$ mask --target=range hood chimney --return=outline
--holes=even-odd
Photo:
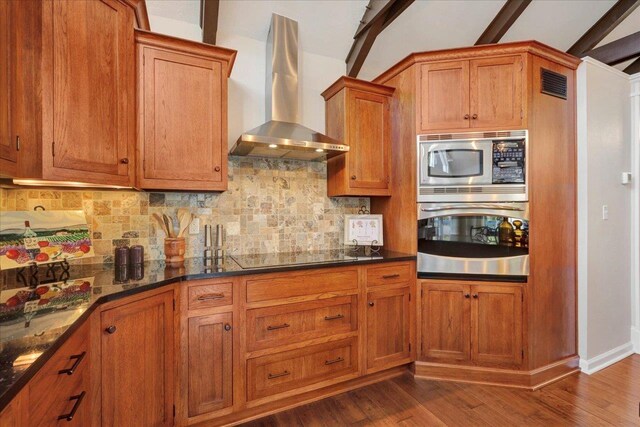
[[[277,158],[320,161],[349,151],[349,147],[334,139],[299,124],[300,118],[298,106],[298,23],[293,20],[273,13],[267,42],[266,75],[266,123],[242,134],[231,150],[230,154],[244,156]]]

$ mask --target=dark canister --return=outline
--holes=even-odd
[[[126,245],[122,247],[117,247],[115,250],[115,265],[118,266],[127,265],[129,262],[129,249]]]
[[[130,264],[133,265],[139,264],[143,264],[144,262],[144,247],[140,245],[135,245],[130,248],[129,253]]]

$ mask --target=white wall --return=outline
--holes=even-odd
[[[179,20],[156,15],[149,15],[150,27],[153,32],[164,34],[195,41],[202,42],[202,30],[199,25]]]
[[[621,173],[631,170],[630,104],[629,100],[630,88],[629,76],[613,68],[588,58],[580,65],[577,76],[578,88],[578,262],[578,282],[579,350],[583,372],[592,373],[632,353],[631,327],[632,257],[631,210],[632,188],[621,184]],[[608,205],[609,219],[603,220],[603,205]]]
[[[632,254],[633,277],[632,308],[632,329],[631,333],[635,352],[640,354],[640,73],[631,77],[631,129],[633,176],[632,184],[634,192],[632,202],[632,235],[634,239]]]

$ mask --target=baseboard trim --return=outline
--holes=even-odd
[[[575,355],[534,370],[526,371],[485,367],[444,364],[417,361],[412,368],[415,377],[434,380],[502,386],[530,390],[535,390],[580,371],[579,364],[579,357]]]
[[[634,352],[640,354],[640,329],[636,327],[632,327],[631,330],[631,341],[633,345]]]
[[[590,375],[603,369],[627,357],[635,352],[634,345],[631,341],[599,355],[588,360],[582,359],[580,361],[580,367],[584,373]]]

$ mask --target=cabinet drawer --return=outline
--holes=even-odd
[[[272,276],[268,278],[248,280],[246,283],[247,289],[247,303],[290,298],[318,294],[323,294],[332,292],[358,290],[358,272],[357,268],[336,271],[320,272],[316,270],[305,274],[290,274],[278,276]]]
[[[367,286],[373,286],[386,285],[400,283],[406,283],[415,278],[416,277],[412,277],[412,270],[410,262],[403,264],[394,264],[377,267],[371,267],[367,269]]]
[[[299,342],[315,338],[353,331],[357,331],[357,295],[308,302],[247,310],[247,347],[249,351]]]
[[[302,387],[358,372],[357,338],[350,339],[317,345],[281,353],[248,360],[247,365],[247,397],[249,401]]]
[[[196,281],[188,284],[188,308],[189,310],[222,306],[231,305],[233,304],[233,282],[217,283],[212,283],[209,281]]]
[[[88,323],[80,327],[58,350],[29,383],[29,397],[30,425],[36,426],[57,424],[59,416],[70,414],[75,406],[77,408],[71,423],[61,420],[67,425],[86,425],[90,412],[88,408],[89,404],[89,388]]]

